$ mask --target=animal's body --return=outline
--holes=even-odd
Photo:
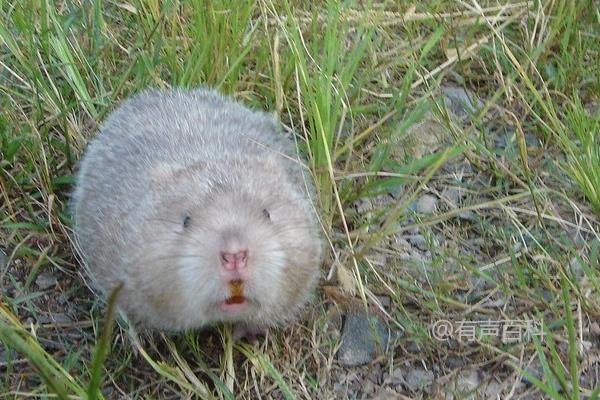
[[[158,329],[177,331],[198,328],[218,322],[239,322],[261,327],[282,324],[292,319],[307,301],[318,279],[322,247],[307,171],[298,159],[293,140],[283,135],[273,116],[249,109],[210,89],[147,91],[126,100],[104,121],[96,137],[90,142],[81,162],[73,195],[74,230],[75,242],[93,282],[106,295],[122,283],[117,305],[133,320]]]

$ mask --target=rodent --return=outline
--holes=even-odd
[[[282,133],[279,124],[272,115],[250,109],[210,89],[147,90],[124,101],[107,117],[85,151],[80,164],[72,197],[75,245],[93,282],[106,295],[121,284],[117,305],[132,320],[148,327],[169,331],[196,329],[222,322],[245,324],[262,329],[290,322],[307,302],[318,280],[323,248],[312,186],[307,170],[299,160],[293,140]]]

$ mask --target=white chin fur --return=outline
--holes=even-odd
[[[230,313],[221,309],[220,304],[228,298],[228,287],[219,274],[220,265],[215,265],[213,271],[208,268],[204,259],[202,268],[196,258],[183,258],[179,260],[175,279],[179,279],[183,284],[183,290],[179,294],[182,306],[181,314],[187,317],[183,322],[187,328],[198,328],[220,322],[227,321],[232,322],[250,320],[259,315],[264,318],[271,309],[274,313],[281,305],[282,287],[284,277],[285,253],[280,249],[270,251],[253,262],[247,267],[252,270],[245,284],[246,296],[253,301],[246,312]]]

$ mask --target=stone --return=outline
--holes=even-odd
[[[373,360],[379,353],[383,353],[387,346],[389,338],[389,331],[385,324],[371,314],[368,318],[366,314],[352,314],[350,313],[346,315],[341,339],[341,345],[338,351],[337,356],[338,362],[345,367],[354,367],[366,364]]]
[[[472,222],[476,220],[476,216],[475,213],[469,210],[469,211],[462,212],[458,214],[458,217],[461,219]]]
[[[68,324],[72,322],[71,318],[67,315],[63,313],[51,313],[47,314],[43,314],[38,317],[36,322],[39,324]]]
[[[375,384],[372,382],[368,380],[364,385],[363,388],[362,393],[363,391],[363,396],[367,396],[371,395],[375,392],[376,388]]]
[[[52,274],[48,272],[46,272],[38,275],[36,279],[36,284],[40,290],[44,290],[54,286],[57,284],[57,278]]]
[[[2,363],[6,363],[10,360],[14,360],[15,359],[17,355],[15,351],[11,349],[7,349],[1,342],[0,344],[0,364]]]
[[[408,239],[408,240],[411,244],[419,249],[424,251],[428,249],[428,246],[426,238],[422,235],[412,235],[406,238]]]
[[[462,189],[455,187],[447,187],[442,192],[442,198],[446,200],[452,210],[458,207],[464,195],[464,191]]]
[[[411,368],[405,378],[407,388],[413,392],[421,391],[424,389],[430,388],[434,380],[434,375],[432,371],[427,371],[421,368]]]
[[[377,295],[377,298],[383,308],[387,310],[391,307],[392,303],[390,296],[384,295]]]
[[[431,214],[435,212],[437,208],[437,199],[434,195],[425,194],[419,198],[416,204],[416,209],[417,213],[424,214]]]
[[[457,356],[448,356],[445,361],[447,366],[452,369],[463,368],[467,363],[465,359],[461,357]]]
[[[480,383],[479,375],[476,370],[471,369],[467,369],[460,372],[457,378],[457,390],[464,393],[468,393],[472,392],[479,387]]]
[[[577,257],[573,257],[570,262],[570,266],[577,279],[582,279],[585,275],[585,271],[579,258]]]
[[[502,398],[502,394],[503,386],[499,383],[495,381],[491,381],[485,386],[484,393],[484,398],[489,399],[495,399]]]
[[[412,340],[410,340],[406,342],[405,348],[406,352],[413,354],[417,354],[422,352],[422,350],[418,344],[418,343]]]
[[[377,393],[376,393],[374,397],[371,398],[374,400],[396,400],[400,398],[400,394],[392,389],[390,388],[383,388]]]
[[[406,383],[404,377],[404,371],[400,368],[395,368],[392,373],[391,379],[391,383],[396,386],[399,385],[405,385]]]
[[[477,114],[479,109],[483,108],[484,104],[476,95],[462,87],[456,86],[442,86],[441,89],[443,94],[446,107],[450,112],[463,121],[467,121],[473,114]]]

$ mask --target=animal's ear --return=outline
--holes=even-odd
[[[150,177],[154,183],[160,183],[165,182],[171,180],[182,172],[188,168],[184,165],[176,162],[161,162],[151,168],[150,173]]]
[[[171,162],[163,161],[154,166],[150,171],[151,180],[156,184],[172,182],[177,179],[185,173],[188,172],[199,172],[205,168],[205,162],[198,162],[189,165],[175,161]]]

